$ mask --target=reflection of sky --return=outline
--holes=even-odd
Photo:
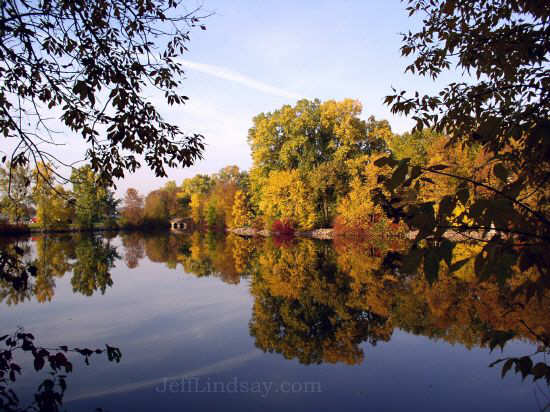
[[[487,368],[488,363],[504,355],[497,350],[491,355],[487,349],[469,351],[462,346],[433,341],[395,330],[390,342],[371,346],[364,343],[365,360],[360,366],[326,364],[305,366],[276,354],[265,354],[256,348],[248,328],[253,302],[246,280],[237,285],[224,284],[219,278],[197,278],[178,269],[170,270],[163,264],[150,262],[145,257],[137,268],[129,271],[121,260],[112,272],[114,285],[103,295],[96,293],[91,298],[72,293],[69,275],[56,280],[55,298],[48,304],[25,303],[14,307],[4,307],[0,315],[2,330],[10,331],[20,324],[40,338],[40,344],[48,346],[63,344],[71,346],[101,347],[105,343],[120,347],[123,355],[121,364],[108,363],[103,357],[94,358],[88,368],[81,359],[74,359],[75,372],[69,376],[69,387],[66,397],[68,410],[91,410],[99,406],[111,411],[190,410],[214,410],[221,407],[231,410],[352,410],[393,411],[410,410],[483,411],[490,410],[511,411],[536,409],[532,384],[510,374],[504,380],[500,380],[500,368]],[[322,393],[212,393],[160,393],[155,391],[165,378],[173,378],[199,376],[202,382],[229,382],[234,379],[244,382],[320,382]],[[506,346],[506,355],[522,355],[532,350],[527,344],[513,343]],[[22,385],[30,388],[37,383],[36,376],[23,376]]]

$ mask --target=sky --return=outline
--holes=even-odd
[[[294,104],[301,98],[328,100],[357,99],[363,103],[363,119],[373,115],[378,119],[388,119],[394,132],[401,133],[410,129],[414,123],[409,119],[392,115],[389,108],[383,104],[384,97],[392,92],[392,88],[433,92],[439,86],[430,80],[403,73],[410,60],[400,55],[401,33],[419,27],[417,19],[409,18],[404,4],[399,0],[277,1],[231,0],[189,0],[186,6],[202,5],[202,13],[214,13],[204,21],[207,30],[192,30],[188,53],[181,57],[187,74],[181,92],[191,99],[183,106],[167,106],[161,95],[148,96],[167,120],[180,126],[185,132],[204,134],[206,146],[203,159],[190,168],[169,169],[169,178],[158,178],[145,166],[117,183],[117,194],[120,198],[128,187],[136,187],[143,195],[163,185],[170,179],[180,185],[183,179],[199,173],[213,173],[227,165],[236,165],[243,169],[251,167],[250,150],[247,143],[247,134],[255,115],[275,110],[286,104]],[[62,149],[63,159],[81,159],[86,145],[74,135]]]

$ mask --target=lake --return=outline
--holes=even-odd
[[[545,379],[523,378],[514,361],[505,377],[501,378],[502,362],[490,368],[491,363],[503,358],[522,358],[534,354],[550,331],[549,294],[546,290],[530,298],[519,289],[528,275],[519,273],[505,285],[474,279],[468,264],[453,277],[443,275],[432,285],[423,278],[377,271],[387,251],[401,247],[400,241],[358,242],[275,239],[252,239],[214,234],[153,234],[125,233],[118,235],[57,235],[20,239],[3,247],[18,245],[38,270],[31,286],[17,291],[6,282],[0,284],[0,335],[15,333],[20,328],[33,335],[39,347],[102,348],[105,344],[121,349],[121,362],[109,361],[103,353],[90,356],[88,366],[78,353],[67,352],[74,369],[67,376],[63,407],[70,411],[92,411],[98,408],[108,411],[280,410],[411,411],[538,411],[550,403],[550,390]],[[31,356],[18,351],[15,355],[23,371],[13,386],[22,407],[28,405],[41,382],[47,377],[47,367],[35,373]],[[532,362],[544,361],[545,352],[532,355]]]

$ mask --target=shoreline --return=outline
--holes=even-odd
[[[104,227],[82,228],[78,228],[74,227],[70,228],[49,228],[49,229],[25,227],[17,228],[11,228],[7,230],[0,230],[0,237],[9,236],[40,234],[78,233],[97,232],[127,232],[131,231],[152,232],[166,228],[160,228],[154,229],[142,227],[120,227]]]

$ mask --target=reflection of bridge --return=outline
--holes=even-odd
[[[180,230],[185,230],[189,228],[190,226],[190,221],[189,219],[181,218],[173,218],[175,219],[171,219],[170,224],[171,229]]]

